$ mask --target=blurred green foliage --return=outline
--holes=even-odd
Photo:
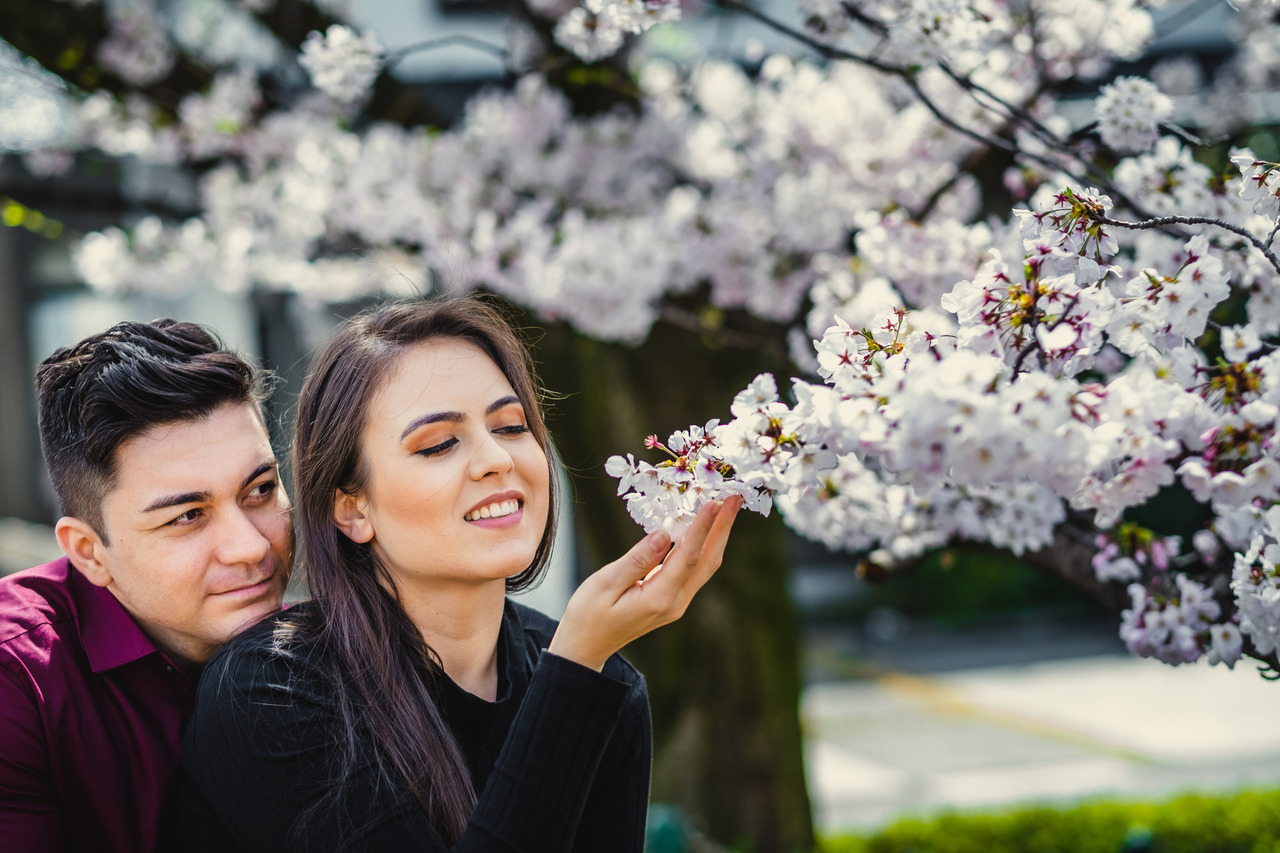
[[[1244,791],[1226,795],[1185,795],[1160,803],[1095,802],[1064,809],[1029,807],[997,814],[946,814],[928,820],[903,820],[873,835],[825,838],[820,853],[1124,853],[1280,853],[1280,789]]]
[[[980,546],[960,546],[932,552],[906,571],[890,573],[882,579],[868,582],[854,598],[834,597],[811,608],[806,615],[819,621],[839,621],[861,618],[875,608],[888,607],[913,618],[923,618],[940,627],[963,627],[997,617],[1027,613],[1098,614],[1099,604],[1061,578],[1030,566],[1008,553]]]

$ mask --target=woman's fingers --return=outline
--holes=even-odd
[[[716,520],[724,505],[723,501],[714,501],[702,506],[680,543],[676,545],[664,561],[664,565],[671,565],[682,570],[691,569],[697,562]]]
[[[680,600],[679,612],[682,613],[687,604],[719,568],[733,523],[742,505],[742,499],[737,496],[730,496],[715,512],[707,529],[701,533],[699,547],[695,550],[691,548],[683,558],[686,562],[678,579]],[[677,548],[682,548],[691,540],[687,536]],[[675,550],[663,565],[669,565],[675,556]]]
[[[682,613],[689,600],[710,578],[720,566],[734,520],[742,505],[741,497],[732,496],[728,499],[704,506],[683,540],[674,548],[661,565],[654,569],[641,581],[640,585],[657,579],[660,574],[667,575],[662,581],[672,587],[672,593],[676,596],[678,611]]]
[[[600,574],[606,574],[610,585],[615,593],[615,600],[631,585],[645,578],[661,563],[671,546],[671,537],[664,531],[658,529],[642,539],[620,558],[602,569]]]
[[[743,504],[743,498],[735,495],[725,500],[723,507],[716,517],[701,548],[692,578],[700,588],[720,566],[733,524]]]
[[[681,558],[686,559],[693,565],[698,565],[709,559],[719,560],[727,543],[728,535],[735,517],[742,504],[742,499],[735,495],[729,498],[704,507],[683,540],[672,553],[673,558],[679,551]],[[703,517],[709,507],[713,507],[714,511]]]

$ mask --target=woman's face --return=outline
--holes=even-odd
[[[400,356],[371,404],[363,436],[363,457],[368,476],[365,493],[353,499],[337,495],[336,513],[340,527],[354,540],[370,542],[398,584],[491,581],[516,574],[531,565],[547,524],[549,505],[549,475],[546,455],[529,430],[526,412],[501,370],[480,348],[464,340],[441,337],[415,346]],[[354,523],[344,526],[344,503]]]

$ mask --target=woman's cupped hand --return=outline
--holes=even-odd
[[[672,548],[670,537],[661,529],[646,536],[619,559],[605,566],[584,581],[571,597],[548,651],[599,671],[609,657],[630,642],[681,617],[695,595],[720,566],[730,531],[742,503],[740,496],[705,504],[681,541]]]

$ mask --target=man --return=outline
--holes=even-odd
[[[138,853],[155,849],[179,760],[180,734],[190,714],[199,670],[220,646],[246,626],[279,609],[292,564],[291,510],[265,430],[256,371],[197,325],[162,320],[151,323],[123,323],[52,355],[36,371],[42,451],[63,513],[55,528],[65,558],[0,579],[0,846],[8,853],[103,851]]]

